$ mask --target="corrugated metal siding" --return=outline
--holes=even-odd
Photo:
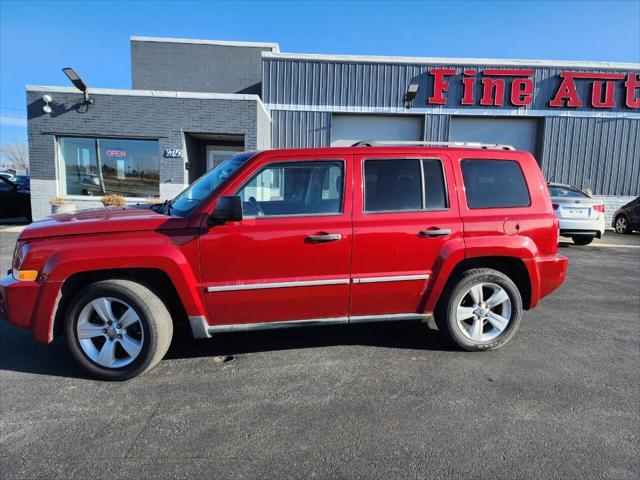
[[[321,147],[330,145],[331,113],[323,112],[289,111],[283,110],[271,110],[272,124],[272,148],[290,148]]]
[[[448,141],[449,137],[450,119],[450,115],[426,115],[424,123],[424,140],[431,141]]]
[[[596,195],[640,195],[640,120],[630,119],[546,117],[544,121],[542,152],[542,168],[547,180],[571,184],[581,188],[590,187]]]
[[[435,108],[477,109],[478,105],[460,106],[463,86],[460,79],[464,65],[431,65],[335,62],[300,59],[274,59],[264,58],[263,63],[263,99],[267,104],[325,106],[341,106],[383,108],[403,108],[403,96],[409,83],[418,83],[420,87],[412,106],[423,108]],[[536,68],[534,75],[534,103],[529,107],[521,107],[517,109],[511,105],[508,97],[511,79],[505,77],[505,98],[503,107],[489,107],[493,110],[559,110],[548,106],[561,82],[559,74],[563,69],[595,73],[596,69],[580,69]],[[427,97],[431,95],[433,87],[433,77],[427,73],[431,67],[456,68],[457,76],[448,77],[449,89],[446,95],[448,103],[442,106],[427,105]],[[616,109],[594,109],[590,107],[591,97],[591,81],[575,80],[576,87],[584,106],[570,111],[596,111],[631,112],[624,104],[624,90],[622,81],[616,81]],[[479,79],[475,86],[475,96],[477,104],[481,95],[481,87]],[[523,67],[504,67],[509,70],[527,68]],[[477,71],[483,71],[481,66]]]

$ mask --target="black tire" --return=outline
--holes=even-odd
[[[466,271],[456,278],[445,291],[436,311],[435,319],[440,331],[444,334],[455,344],[465,350],[472,351],[485,351],[498,349],[510,340],[518,328],[522,315],[522,301],[519,289],[511,279],[499,271],[487,268],[479,268]],[[463,300],[471,287],[481,283],[486,283],[498,285],[506,292],[509,298],[511,310],[509,321],[506,327],[497,337],[484,341],[477,341],[465,336],[458,325],[456,314],[459,305]]]
[[[577,245],[585,246],[588,245],[592,243],[594,239],[594,237],[585,235],[579,235],[577,236],[573,236],[572,238],[573,242]]]
[[[169,347],[173,333],[173,326],[171,317],[164,303],[157,295],[144,285],[128,280],[105,280],[91,284],[77,294],[70,302],[65,319],[65,335],[68,347],[71,354],[81,367],[93,376],[101,379],[118,381],[127,380],[139,375],[153,368],[165,355]],[[87,356],[83,350],[78,339],[77,326],[80,313],[91,301],[104,297],[108,297],[125,302],[135,311],[140,321],[139,324],[144,334],[141,348],[137,356],[130,364],[119,368],[108,368],[100,365]]]
[[[619,234],[629,234],[633,232],[629,225],[628,221],[625,215],[621,214],[615,218],[614,223],[614,231]]]

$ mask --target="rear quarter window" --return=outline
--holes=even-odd
[[[468,159],[461,162],[468,209],[529,207],[531,203],[529,192],[523,173],[518,162],[511,160],[480,160]]]

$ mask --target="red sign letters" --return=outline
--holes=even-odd
[[[481,72],[471,68],[463,70],[461,79],[462,87],[460,105],[503,106],[507,98],[514,107],[532,106],[534,95],[533,69],[508,69],[486,68]],[[632,73],[607,73],[566,71],[560,73],[561,83],[548,105],[555,108],[576,108],[584,106],[584,99],[580,98],[576,82],[581,81],[591,82],[590,94],[590,106],[599,109],[616,107],[616,88],[625,88],[625,107],[632,109],[640,109],[640,74]],[[452,68],[432,68],[429,72],[433,79],[433,93],[427,100],[428,104],[437,105],[447,105],[447,95],[452,77],[456,75],[456,70]],[[478,92],[480,98],[475,98]]]

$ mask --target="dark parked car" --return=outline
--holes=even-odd
[[[640,197],[637,198],[618,209],[613,216],[612,226],[617,233],[621,234],[626,233],[631,233],[635,230],[640,232]]]
[[[30,191],[28,188],[24,188],[19,184],[15,183],[0,175],[0,218],[26,217],[31,222],[31,214]]]

